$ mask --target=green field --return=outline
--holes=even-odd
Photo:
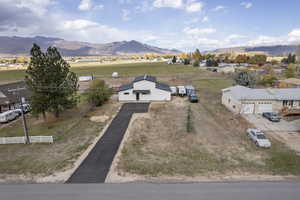
[[[173,65],[169,65],[165,63],[132,63],[130,64],[101,64],[97,65],[85,64],[76,64],[72,65],[71,70],[80,76],[84,75],[105,76],[110,76],[114,72],[118,72],[122,76],[132,76],[144,74],[156,75],[167,74],[193,74],[199,72],[199,69],[191,66],[186,66],[181,64]],[[10,70],[8,71],[0,71],[0,83],[11,82],[24,79],[25,75],[25,70]]]

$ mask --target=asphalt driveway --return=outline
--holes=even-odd
[[[114,158],[122,141],[124,135],[127,129],[133,113],[143,113],[148,112],[149,103],[125,103],[121,109],[108,128],[102,137],[95,146],[86,158],[66,183],[104,183]]]

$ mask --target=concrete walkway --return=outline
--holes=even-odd
[[[97,143],[87,157],[73,174],[67,182],[68,183],[104,183],[105,180],[115,156],[122,141],[124,135],[126,131],[133,113],[143,113],[148,112],[149,103],[128,103],[123,105],[117,116],[115,117],[110,125],[102,137]]]

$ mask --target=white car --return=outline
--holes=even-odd
[[[253,140],[256,145],[256,146],[260,147],[264,147],[267,148],[271,147],[271,143],[266,137],[263,132],[262,132],[258,129],[253,129],[249,128],[251,129],[247,129],[247,134],[251,139],[252,140]]]
[[[184,96],[186,95],[186,90],[185,86],[177,86],[179,96],[183,97]]]
[[[16,119],[19,117],[19,113],[18,112],[14,110],[9,110],[11,111],[5,111],[7,112],[0,113],[0,123],[7,123]]]

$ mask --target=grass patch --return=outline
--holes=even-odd
[[[134,76],[144,74],[158,75],[165,74],[190,74],[199,73],[200,69],[190,66],[182,65],[184,64],[169,65],[165,63],[132,63],[128,64],[97,64],[99,65],[79,64],[81,65],[75,64],[73,68],[71,64],[71,71],[75,72],[79,76],[85,75],[89,75],[93,74],[95,76],[111,76],[113,72],[117,72],[121,75],[130,76]],[[7,71],[0,71],[0,83],[11,82],[19,80],[23,80],[25,76],[25,70],[11,70]]]
[[[267,167],[273,174],[280,175],[291,175],[289,174],[296,175],[300,175],[300,156],[295,153],[296,152],[291,151],[281,152],[275,151],[271,151],[270,154],[270,159],[269,157],[266,161]]]

